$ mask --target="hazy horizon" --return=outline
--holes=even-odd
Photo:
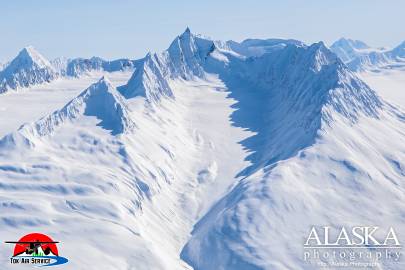
[[[52,59],[60,56],[71,57],[84,57],[99,56],[107,59],[143,57],[148,51],[158,52],[167,48],[172,40],[189,26],[193,33],[205,35],[214,39],[239,41],[249,38],[288,38],[300,40],[306,43],[322,41],[329,45],[336,40],[342,37],[361,40],[373,47],[394,47],[405,40],[405,30],[400,26],[405,24],[405,19],[401,14],[405,7],[405,2],[394,0],[386,2],[359,0],[355,2],[346,0],[337,3],[317,0],[310,0],[303,3],[296,0],[289,0],[278,3],[269,1],[253,0],[248,3],[224,1],[218,4],[210,0],[203,3],[192,3],[184,1],[168,2],[153,0],[146,2],[122,0],[118,1],[78,1],[60,2],[45,0],[28,2],[18,0],[3,2],[0,20],[0,28],[6,41],[0,48],[0,62],[4,63],[13,59],[22,48],[31,45],[46,57]]]

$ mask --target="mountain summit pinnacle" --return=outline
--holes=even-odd
[[[16,58],[17,59],[18,59],[22,62],[26,61],[26,64],[35,64],[39,66],[40,67],[46,68],[47,67],[51,67],[51,66],[50,62],[37,51],[35,49],[33,46],[27,46],[21,50]]]
[[[29,46],[22,49],[19,53],[0,73],[0,94],[9,90],[14,90],[38,84],[53,81],[58,75],[48,60],[44,57],[31,46]]]

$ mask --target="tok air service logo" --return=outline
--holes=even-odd
[[[37,233],[33,233],[23,236],[19,241],[6,241],[6,243],[15,245],[12,257],[10,259],[10,264],[20,264],[33,265],[41,267],[46,266],[54,266],[64,264],[68,262],[68,259],[59,255],[59,252],[57,246],[58,242],[53,240],[48,236],[43,234]]]

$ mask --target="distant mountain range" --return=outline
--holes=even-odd
[[[390,63],[402,61],[403,50],[401,46],[391,50],[373,50],[360,41],[341,40],[330,49],[322,42],[307,45],[295,40],[270,39],[266,40],[251,39],[241,42],[213,40],[193,33],[188,28],[177,36],[163,52],[149,53],[140,60],[118,60],[109,62],[98,58],[69,60],[59,59],[50,63],[31,48],[25,49],[1,72],[7,87],[23,87],[42,82],[50,82],[59,76],[78,76],[94,70],[115,71],[133,69],[132,77],[123,85],[113,85],[106,76],[89,86],[58,109],[9,133],[0,140],[1,233],[14,233],[16,227],[41,230],[65,239],[62,249],[73,258],[69,262],[72,269],[141,269],[256,270],[313,269],[312,264],[303,260],[304,240],[312,226],[371,225],[387,228],[394,227],[399,235],[405,235],[404,221],[405,211],[405,112],[384,100],[351,70],[351,62],[374,53],[381,55]],[[404,269],[402,263],[379,262],[388,269]],[[313,263],[323,262],[322,258],[313,258]],[[372,259],[365,257],[361,261],[372,263]],[[87,260],[74,260],[84,255]],[[369,245],[360,245],[368,251]]]
[[[121,59],[110,61],[105,60],[99,57],[85,58],[76,58],[70,59],[62,57],[49,61],[39,53],[31,46],[25,48],[10,62],[6,64],[0,64],[0,93],[27,87],[38,84],[49,82],[59,77],[80,77],[94,71],[102,71],[111,72],[127,70],[134,70],[142,66],[145,61],[152,61],[150,55],[139,60]],[[371,48],[362,41],[342,38],[332,44],[330,48],[352,71],[356,71],[373,70],[383,68],[393,68],[405,66],[405,42],[390,50],[383,48]],[[216,47],[229,50],[247,57],[258,57],[264,54],[279,50],[289,45],[293,45],[302,46],[302,42],[295,40],[267,39],[248,39],[239,43],[234,41],[228,41],[224,42],[216,41]]]
[[[361,41],[343,38],[341,38],[330,46],[331,50],[338,55],[341,59],[351,70],[355,71],[372,70],[382,68],[394,68],[398,65],[405,66],[405,41],[393,49],[377,48],[377,49],[369,47],[368,45]]]
[[[89,59],[81,58],[68,59],[66,58],[59,58],[49,61],[38,52],[31,46],[25,48],[9,63],[0,67],[0,94],[11,90],[15,90],[43,83],[48,83],[59,77],[79,77],[94,71],[102,71],[111,72],[129,70],[134,70],[140,61],[138,60],[120,59],[112,61],[108,61],[98,57],[93,57]]]

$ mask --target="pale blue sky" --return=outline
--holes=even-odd
[[[229,40],[242,40],[249,37],[264,38],[295,38],[309,43],[322,40],[329,44],[342,36],[363,40],[373,46],[395,46],[405,39],[405,0],[282,0],[278,1],[266,0],[232,1],[208,0],[192,1],[168,0],[164,1],[152,0],[143,1],[125,0],[0,0],[0,63],[9,60],[24,46],[32,45],[49,59],[59,56],[80,56],[87,57],[95,55],[110,59],[121,57],[139,58],[149,51],[160,51],[168,47],[169,43],[189,25],[193,33],[200,33],[216,39]]]

